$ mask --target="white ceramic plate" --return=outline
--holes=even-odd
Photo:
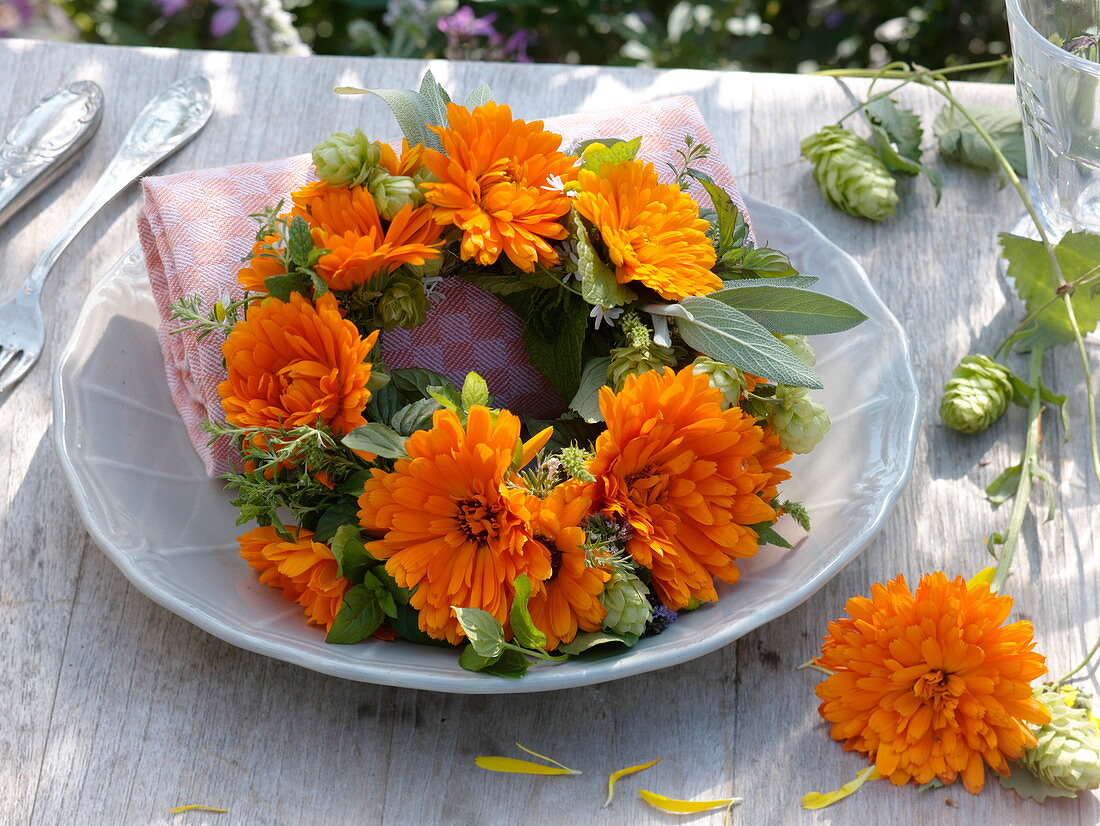
[[[919,397],[902,328],[874,292],[861,267],[803,219],[783,209],[746,198],[758,238],[789,253],[798,271],[822,277],[816,288],[858,305],[869,319],[848,333],[814,339],[825,389],[818,395],[832,415],[833,429],[812,456],[798,456],[789,464],[794,477],[782,487],[784,497],[806,502],[814,522],[812,534],[800,538],[792,552],[768,547],[753,559],[740,562],[741,582],[721,589],[721,601],[681,617],[664,634],[644,640],[622,656],[536,666],[520,681],[462,671],[455,652],[401,642],[327,646],[323,633],[303,623],[300,608],[262,584],[236,554],[235,513],[219,481],[208,479],[170,399],[154,329],[158,319],[138,247],[132,248],[91,292],[54,376],[55,434],[58,453],[86,526],[105,553],[141,591],[171,611],[234,645],[325,673],[366,682],[459,693],[535,692],[596,683],[675,665],[711,652],[799,605],[852,560],[875,535],[907,480],[913,459]],[[779,527],[790,538],[801,534],[788,518]]]

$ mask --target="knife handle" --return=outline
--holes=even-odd
[[[64,172],[98,128],[102,115],[103,94],[98,85],[90,81],[80,81],[61,88],[43,99],[16,123],[0,145],[0,226]]]

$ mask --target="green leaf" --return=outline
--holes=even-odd
[[[1000,239],[1002,254],[1008,261],[1007,274],[1030,315],[1055,295],[1060,284],[1042,243],[1028,238],[1002,233]],[[1100,236],[1082,231],[1066,233],[1054,249],[1064,277],[1068,281],[1079,278],[1100,265]],[[1058,299],[1037,315],[1031,330],[1018,340],[1017,348],[1025,350],[1037,344],[1050,347],[1075,341],[1074,330],[1063,299]],[[1078,290],[1070,297],[1081,335],[1087,335],[1095,329],[1100,319],[1100,301],[1093,300],[1086,290]]]
[[[432,424],[434,413],[443,407],[435,398],[427,397],[415,401],[399,409],[390,420],[390,426],[399,434],[406,437],[419,430],[429,429]]]
[[[758,534],[758,544],[768,544],[787,549],[793,549],[792,545],[774,529],[773,523],[760,523],[748,526]]]
[[[741,235],[741,244],[747,237],[747,226],[743,217],[729,194],[705,174],[693,169],[689,172],[699,181],[710,198],[716,213],[717,227],[717,241],[716,248],[719,258],[731,250],[737,248],[737,235]]]
[[[533,417],[523,417],[523,421],[529,435],[532,436],[548,426],[552,426],[554,431],[544,450],[548,453],[557,452],[571,445],[590,446],[594,443],[600,432],[604,430],[602,424],[591,424],[571,413],[560,418],[551,420],[538,419]]]
[[[429,397],[434,400],[443,408],[457,412],[461,412],[461,397],[459,391],[452,386],[449,382],[441,386],[431,386],[427,388]]]
[[[1009,762],[1010,773],[1007,777],[997,776],[1002,786],[1013,791],[1020,797],[1042,803],[1049,797],[1064,797],[1075,798],[1078,794],[1045,784],[1018,762]]]
[[[447,648],[455,647],[445,640],[439,640],[431,637],[419,627],[419,613],[409,605],[397,600],[397,615],[390,624],[394,631],[402,638],[416,644]],[[380,566],[374,570],[380,572],[384,569]]]
[[[362,641],[375,632],[382,623],[385,615],[374,594],[367,586],[361,584],[351,587],[346,591],[343,602],[326,637],[325,642],[335,644],[352,644]]]
[[[939,141],[940,152],[944,157],[975,167],[996,171],[1000,170],[999,162],[993,152],[975,128],[960,111],[948,103],[941,109],[934,122],[933,129]],[[1018,176],[1023,176],[1027,174],[1022,122],[1018,109],[1004,109],[990,104],[970,104],[965,108],[990,136]]]
[[[355,471],[342,482],[337,485],[334,489],[336,493],[357,497],[363,493],[365,482],[372,477],[370,471],[366,470]]]
[[[577,634],[571,642],[559,645],[557,650],[562,653],[575,656],[594,647],[609,644],[617,644],[630,647],[637,643],[638,639],[637,635],[620,635],[604,631],[582,632]]]
[[[526,656],[520,652],[510,649],[504,651],[500,657],[481,669],[485,672],[497,676],[515,679],[523,677],[527,672],[530,666],[530,662]]]
[[[1022,471],[1022,464],[1016,464],[1005,469],[986,489],[986,496],[995,508],[1014,497],[1017,491]]]
[[[400,393],[394,383],[391,381],[372,393],[367,408],[367,420],[385,422],[390,420],[401,408],[403,404]]]
[[[441,126],[445,127],[448,123],[446,111],[446,104],[451,102],[450,96],[436,80],[432,72],[428,69],[423,77],[418,91],[424,106],[429,115],[425,120],[426,125]]]
[[[514,580],[513,585],[515,592],[510,610],[509,617],[513,635],[520,645],[533,649],[545,649],[547,642],[546,634],[536,627],[532,619],[527,606],[531,593],[531,584],[526,574],[522,574]]]
[[[291,293],[297,292],[308,297],[312,286],[312,281],[309,275],[301,271],[268,277],[263,284],[269,295],[282,301],[289,302]]]
[[[391,618],[397,618],[397,604],[394,597],[382,580],[377,577],[374,572],[369,570],[363,572],[363,584],[371,593],[385,615]],[[378,570],[377,566],[374,570]]]
[[[921,170],[921,165],[917,162],[906,157],[900,153],[885,131],[879,127],[872,127],[872,144],[876,149],[883,162],[890,171],[909,176],[917,176]]]
[[[470,372],[466,375],[461,392],[461,407],[468,412],[474,405],[489,406],[491,401],[488,384],[485,379],[475,372]]]
[[[372,89],[370,90],[359,90],[355,93],[366,93],[378,96],[387,104],[393,113],[404,136],[413,145],[419,143],[442,152],[442,145],[437,135],[429,130],[424,124],[434,122],[433,106],[421,95],[408,89]],[[336,90],[342,93],[351,93],[350,87],[341,87]]]
[[[709,294],[710,298],[737,309],[772,332],[780,334],[818,335],[845,331],[861,323],[867,317],[852,305],[830,296],[798,288],[769,285],[764,285],[723,290]]]
[[[610,308],[628,303],[636,298],[636,293],[626,286],[619,283],[613,271],[602,261],[593,245],[586,226],[579,214],[574,211],[570,213],[570,222],[577,246],[578,266],[578,276],[581,281],[582,294],[585,301],[592,305]]]
[[[505,641],[503,628],[498,620],[490,613],[482,609],[467,607],[451,607],[471,646],[481,658],[497,658],[503,652]]]
[[[588,360],[584,366],[577,391],[569,405],[571,410],[575,411],[585,422],[594,423],[603,421],[603,416],[599,406],[599,389],[607,385],[607,375],[611,359],[607,357],[599,357]]]
[[[495,663],[501,657],[501,653],[494,656],[484,656],[478,653],[477,649],[471,644],[467,644],[461,651],[458,662],[463,669],[473,672],[479,672]]]
[[[792,276],[770,277],[765,280],[758,277],[726,280],[723,284],[723,289],[735,289],[743,287],[774,286],[801,288],[808,288],[820,280],[817,276],[794,275]]]
[[[372,453],[387,459],[402,459],[408,456],[405,447],[405,438],[392,429],[380,423],[370,422],[355,429],[343,437],[342,442],[345,446],[351,449]]]
[[[786,254],[770,248],[734,249],[723,255],[719,263],[728,271],[747,276],[754,276],[762,278],[773,278],[794,276],[798,274]]]
[[[920,146],[923,132],[919,116],[911,110],[898,106],[896,102],[887,96],[869,102],[863,108],[863,112],[873,127],[881,130],[888,142],[895,145],[897,153],[908,159],[919,161],[921,153]]]
[[[641,144],[641,137],[637,137],[630,140],[610,142],[610,140],[601,140],[587,142],[590,144],[598,142],[604,144],[604,148],[593,150],[583,156],[582,168],[596,173],[604,164],[613,164],[633,160],[636,156]]]
[[[537,270],[532,273],[496,273],[466,272],[461,275],[464,279],[499,296],[504,296],[535,289],[552,289],[560,287],[560,281],[553,273],[547,270]]]
[[[357,522],[353,524],[344,524],[337,528],[332,538],[330,546],[338,565],[337,574],[346,578],[353,584],[360,584],[363,580],[363,576],[370,567],[377,563],[376,559],[369,554],[362,540],[360,525]]]
[[[471,111],[481,105],[488,102],[492,99],[492,94],[490,86],[485,83],[481,83],[468,94],[464,102],[464,106]]]
[[[300,267],[309,267],[311,254],[314,250],[314,246],[309,225],[301,215],[295,215],[289,227],[287,246],[287,253],[292,263]]]
[[[405,398],[409,402],[428,397],[429,393],[428,387],[453,387],[450,381],[443,375],[433,371],[419,368],[401,368],[391,371],[391,382],[395,387]]]
[[[573,294],[562,291],[556,296],[549,297],[544,309],[535,302],[530,313],[524,314],[525,322],[522,338],[532,363],[564,399],[571,399],[577,392],[581,374],[581,359],[588,318],[588,304]]]
[[[765,328],[741,312],[709,297],[696,297],[684,298],[679,304],[692,315],[692,319],[676,318],[676,326],[685,343],[699,352],[730,365],[778,383],[821,389],[821,381],[814,371],[805,365],[792,351]]]
[[[341,525],[358,523],[358,505],[357,498],[347,496],[326,510],[320,517],[314,529],[314,540],[318,542],[327,542],[331,540],[337,530]]]

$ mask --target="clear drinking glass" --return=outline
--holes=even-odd
[[[1100,68],[1097,58],[1100,34],[1100,0],[1006,0],[1014,58],[1015,83],[1023,119],[1030,191],[1035,207],[1055,240],[1069,230],[1100,231]]]

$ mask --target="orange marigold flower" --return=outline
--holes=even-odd
[[[542,121],[513,120],[509,106],[488,102],[471,111],[452,103],[447,106],[449,128],[432,128],[439,135],[446,154],[428,148],[424,152],[424,164],[439,181],[423,184],[428,202],[436,207],[433,218],[441,224],[453,225],[462,230],[461,257],[485,265],[495,264],[502,252],[523,272],[532,272],[537,264],[548,267],[558,263],[558,256],[547,240],[562,240],[568,234],[560,219],[570,211],[571,199],[548,183],[553,176],[567,183],[575,178],[574,157],[559,152],[562,136],[544,130]]]
[[[678,611],[692,600],[713,601],[717,599],[713,577],[732,584],[739,576],[733,560],[752,556],[758,551],[758,535],[749,525],[775,520],[776,512],[762,496],[784,474],[773,466],[790,456],[767,443],[764,432],[738,407],[723,408],[721,392],[711,387],[705,375],[695,376],[690,366],[680,371],[651,371],[627,378],[619,394],[602,387],[599,402],[608,429],[598,437],[590,471],[594,475],[607,512],[625,517],[635,532],[626,549],[642,565],[651,569],[655,591],[666,606]]]
[[[316,271],[332,289],[346,290],[366,282],[377,273],[388,273],[404,264],[418,266],[439,256],[441,228],[432,219],[432,208],[426,205],[420,207],[404,206],[385,227],[370,192],[364,186],[334,187],[324,182],[315,182],[293,193],[294,214],[303,216],[311,226],[315,246],[330,250],[318,260]]]
[[[367,546],[373,556],[386,560],[386,569],[402,587],[414,589],[411,606],[419,611],[419,627],[434,638],[456,643],[464,636],[451,607],[481,607],[506,624],[515,578],[526,572],[532,580],[546,580],[551,574],[550,554],[530,533],[530,495],[512,480],[510,471],[520,439],[520,419],[506,410],[495,413],[479,405],[470,410],[465,428],[453,410],[436,411],[431,429],[415,432],[405,443],[409,458],[396,461],[393,472],[374,469],[359,500],[359,519],[366,532],[381,537]],[[525,465],[550,438],[550,427],[522,446],[521,463]]]
[[[596,227],[619,283],[640,282],[668,300],[677,301],[687,296],[707,294],[721,288],[723,281],[711,271],[716,261],[715,249],[706,234],[708,223],[699,217],[699,205],[677,186],[660,184],[653,164],[637,160],[601,165],[598,171],[581,170],[578,179],[581,191],[575,202],[576,210]]]
[[[287,428],[322,423],[343,434],[365,423],[362,412],[371,395],[366,385],[371,375],[371,363],[366,359],[377,338],[377,331],[363,339],[354,325],[341,317],[336,300],[330,292],[323,295],[313,304],[296,292],[291,294],[289,303],[271,297],[248,308],[245,318],[238,322],[222,347],[227,367],[227,379],[218,387],[227,421],[237,426]]]
[[[268,235],[255,243],[250,260],[247,266],[238,271],[238,282],[245,291],[265,293],[267,288],[264,282],[270,277],[285,274],[286,270],[281,261],[269,250],[263,248],[272,245],[280,240],[278,235]]]
[[[1002,776],[1009,774],[1008,763],[1037,742],[1025,721],[1042,725],[1050,720],[1049,712],[1033,697],[1030,682],[1046,672],[1044,657],[1034,651],[1033,631],[1029,621],[1003,625],[1012,607],[1011,597],[993,594],[985,583],[969,587],[961,576],[950,582],[942,571],[923,576],[914,595],[903,577],[872,586],[870,598],[859,596],[846,601],[848,617],[831,622],[816,664],[835,672],[816,687],[820,714],[831,723],[831,737],[844,742],[844,748],[866,753],[881,774],[897,785],[928,782],[936,778],[947,785],[960,776],[967,791],[977,794],[983,786],[985,764]]]
[[[551,572],[541,591],[532,595],[527,605],[534,623],[547,637],[547,650],[552,650],[562,643],[572,641],[579,630],[598,631],[607,612],[598,598],[611,574],[601,568],[588,566],[584,546],[587,537],[580,523],[593,512],[593,496],[589,486],[571,482],[556,487],[546,499],[536,505],[532,529],[535,539],[546,548],[550,556]]]
[[[259,581],[281,590],[286,599],[301,605],[309,622],[330,629],[350,583],[347,579],[337,575],[338,565],[329,546],[312,540],[313,533],[304,529],[298,530],[294,541],[283,540],[271,526],[257,528],[239,537],[240,555],[253,568],[259,571]]]
[[[379,164],[392,175],[412,177],[423,171],[423,155],[425,147],[421,143],[411,146],[406,139],[402,139],[400,158],[393,147],[386,143],[379,143],[381,153]]]

